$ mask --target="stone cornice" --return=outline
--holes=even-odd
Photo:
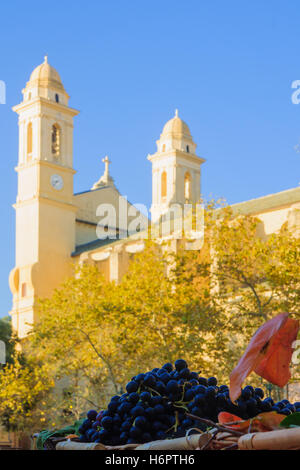
[[[12,206],[16,209],[34,203],[43,203],[66,209],[70,211],[77,212],[77,208],[75,205],[64,202],[39,195],[23,201],[19,201]]]
[[[23,165],[18,165],[15,169],[16,172],[20,172],[21,170],[36,166],[36,165],[42,167],[47,167],[52,169],[56,171],[61,171],[67,173],[75,174],[76,172],[77,171],[72,168],[63,166],[58,164],[59,163],[55,163],[45,160],[33,160],[29,163],[27,163]]]
[[[13,112],[14,111],[19,114],[20,112],[30,108],[34,106],[35,105],[39,105],[40,107],[45,106],[53,109],[61,113],[70,114],[68,115],[74,116],[78,115],[80,111],[62,104],[54,102],[42,97],[38,97],[34,99],[33,100],[21,102],[21,103],[13,107],[12,106]]]

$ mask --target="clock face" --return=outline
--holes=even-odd
[[[51,184],[53,188],[57,190],[61,190],[63,187],[63,180],[61,176],[59,175],[55,174],[51,176]]]

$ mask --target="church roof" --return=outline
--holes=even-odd
[[[183,136],[190,139],[192,138],[189,127],[188,126],[178,115],[178,110],[175,111],[175,116],[166,123],[164,127],[162,132],[161,137],[164,136],[165,137],[170,135],[175,136],[181,137]]]
[[[257,214],[293,204],[300,202],[300,187],[290,189],[286,190],[280,192],[257,198],[249,200],[244,202],[233,204],[231,206],[234,212],[240,214]]]
[[[91,251],[97,248],[101,248],[107,245],[109,245],[119,240],[117,239],[106,239],[104,240],[98,239],[84,244],[78,245],[75,247],[75,251],[71,253],[71,257],[75,257],[85,252],[90,251]]]
[[[60,76],[56,69],[48,63],[48,58],[49,57],[45,56],[44,62],[35,68],[31,74],[29,81],[27,85],[31,85],[35,84],[48,86],[51,83],[54,87],[64,89]]]

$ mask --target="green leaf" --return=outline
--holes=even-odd
[[[293,427],[299,427],[300,425],[300,412],[296,412],[292,414],[287,416],[280,424],[280,427],[288,428]]]

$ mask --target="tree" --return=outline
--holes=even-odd
[[[185,283],[191,286],[190,295],[193,295],[193,288],[196,295],[206,289],[213,310],[222,313],[228,319],[224,321],[223,329],[217,333],[222,352],[218,364],[219,374],[227,375],[235,364],[255,330],[265,321],[279,312],[287,311],[297,317],[299,312],[300,267],[298,262],[300,249],[300,239],[295,237],[286,226],[282,227],[281,231],[268,237],[262,236],[261,221],[257,218],[250,215],[236,216],[230,207],[217,209],[211,207],[206,210],[205,219],[205,245],[200,252],[182,252],[177,256],[175,272],[179,283]]]
[[[48,374],[47,367],[42,365],[31,359],[24,361],[20,355],[16,353],[13,358],[13,363],[7,365],[0,371],[0,418],[3,425],[9,430],[20,431],[29,430],[32,432],[35,428],[40,429],[46,419],[42,406],[46,404],[45,399],[49,391],[53,388],[54,384]]]
[[[12,333],[12,329],[11,322],[9,317],[4,317],[0,319],[0,341],[2,341],[5,343],[6,351],[6,362],[8,363],[12,363],[13,359],[13,354],[16,341],[16,339]]]
[[[117,326],[114,337],[122,351],[134,373],[140,369],[140,364],[143,364],[143,368],[151,368],[158,366],[167,361],[173,361],[181,356],[188,358],[191,367],[204,368],[206,361],[206,352],[205,335],[209,332],[214,332],[219,327],[222,320],[221,316],[217,317],[211,308],[205,295],[191,296],[187,295],[189,291],[186,284],[175,281],[169,273],[170,254],[166,246],[162,250],[154,243],[149,242],[145,250],[137,255],[132,262],[127,274],[125,275],[116,292],[117,300],[113,313],[113,323]]]
[[[40,300],[39,309],[40,322],[36,324],[30,337],[28,346],[29,350],[34,351],[37,358],[49,365],[49,372],[58,385],[61,392],[57,402],[57,409],[61,409],[63,415],[69,409],[70,419],[78,418],[84,409],[88,407],[97,407],[104,406],[108,394],[119,393],[123,376],[122,361],[118,350],[118,346],[112,339],[114,326],[110,318],[111,304],[115,286],[105,281],[96,267],[86,265],[82,267],[76,267],[74,277],[70,278],[58,289],[54,293],[51,299]]]

